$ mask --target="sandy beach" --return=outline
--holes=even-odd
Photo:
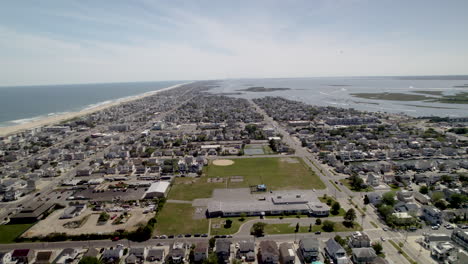
[[[117,105],[127,102],[140,99],[145,97],[154,95],[158,93],[179,87],[189,83],[184,83],[154,91],[121,99],[107,104],[99,105],[95,107],[76,112],[72,112],[60,115],[52,116],[22,124],[13,126],[4,127],[0,127],[0,136],[4,136],[16,133],[22,131],[30,129],[44,126],[51,125],[65,121],[74,118],[86,115]]]

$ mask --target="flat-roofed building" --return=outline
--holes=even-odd
[[[159,198],[166,197],[169,190],[170,183],[166,181],[159,181],[155,183],[152,183],[151,185],[146,192],[144,197],[147,199]]]

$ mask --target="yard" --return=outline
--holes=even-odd
[[[266,225],[264,230],[265,234],[270,234],[268,235],[277,234],[285,234],[294,233],[296,225],[294,224],[284,223],[286,224],[268,224]],[[334,232],[345,232],[362,230],[361,226],[357,223],[354,223],[354,226],[352,228],[348,228],[343,225],[342,222],[335,222]],[[299,229],[298,233],[304,233],[322,231],[320,232],[325,232],[322,227],[322,225],[316,225],[312,224],[312,228],[309,232],[309,226],[300,226]]]
[[[213,218],[211,222],[211,234],[214,235],[228,235],[235,234],[239,229],[242,224],[250,220],[254,219],[258,219],[258,217],[245,217],[242,221],[240,217],[234,217],[232,218]],[[232,223],[230,227],[226,228],[225,224],[224,226],[226,220],[228,220],[228,219],[232,220]],[[219,226],[216,229],[215,226]]]
[[[284,157],[278,158],[245,158],[233,159],[234,164],[229,166],[218,166],[211,164],[205,167],[201,178],[195,179],[177,178],[169,194],[169,199],[184,200],[192,200],[198,198],[207,198],[211,197],[212,190],[216,188],[241,188],[248,187],[253,185],[266,184],[267,188],[272,190],[303,189],[324,189],[325,185],[315,173],[306,165],[302,159],[294,157]],[[229,178],[232,176],[243,176],[243,182],[231,182]],[[223,183],[208,183],[208,178],[218,178],[223,178]]]
[[[0,243],[2,244],[9,243],[13,243],[15,238],[16,238],[22,234],[32,226],[35,224],[8,224],[6,225],[0,225]]]
[[[195,209],[189,204],[169,203],[165,203],[164,207],[157,217],[157,221],[155,229],[156,234],[163,235],[161,234],[169,235],[190,234],[194,234],[198,233],[201,234],[208,233],[208,220],[204,218],[202,219],[193,219],[192,217]]]

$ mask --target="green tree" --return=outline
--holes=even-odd
[[[340,235],[336,235],[334,238],[334,240],[342,246],[344,246],[346,244],[346,240],[341,237]]]
[[[312,224],[310,224],[309,227],[308,232],[311,232],[312,230]]]
[[[345,213],[344,220],[348,222],[352,222],[351,223],[356,219],[356,213],[354,209],[352,208],[350,209]]]
[[[428,194],[429,190],[429,188],[425,185],[424,185],[420,187],[419,192],[422,194]]]
[[[232,224],[232,220],[231,219],[227,219],[225,222],[224,228],[231,228]]]
[[[339,209],[340,211],[341,207],[339,203],[335,201],[332,205],[331,212],[331,214],[335,215],[339,214]]]
[[[395,193],[391,191],[389,192],[387,192],[382,195],[382,201],[385,205],[394,206],[396,202],[394,196],[395,198]]]
[[[90,256],[86,256],[80,259],[79,264],[102,264],[101,260],[98,259],[98,258]]]
[[[243,221],[244,221],[247,216],[247,214],[243,212],[243,213],[240,214],[240,219],[238,220]]]
[[[438,191],[439,192],[433,192],[431,196],[431,199],[433,203],[434,203],[444,198],[444,194],[442,192]]]
[[[460,206],[467,203],[468,201],[468,200],[467,196],[461,194],[455,193],[453,194],[452,194],[450,198],[450,202],[449,204],[451,208],[460,208]]]
[[[385,219],[390,215],[393,213],[393,206],[383,204],[378,207],[378,211]]]
[[[295,228],[295,232],[296,234],[299,230],[299,223],[297,223]]]
[[[329,221],[330,220],[325,220],[323,223],[322,229],[326,232],[333,232],[334,230],[335,222]]]
[[[218,258],[216,254],[217,253],[211,252],[208,256],[203,262],[203,264],[218,264],[219,262]]]
[[[373,242],[372,247],[375,251],[377,255],[380,255],[382,252],[383,248],[381,244],[382,243],[377,242],[375,243],[374,244]]]
[[[209,239],[209,246],[210,248],[214,248],[215,246],[216,238],[212,237]]]
[[[367,195],[365,195],[364,198],[364,204],[366,204],[366,205],[370,203],[369,199]]]
[[[321,225],[322,223],[321,219],[317,218],[315,222],[316,225]]]
[[[266,225],[266,224],[262,222],[258,222],[253,225],[252,230],[253,235],[258,236],[256,237],[263,236],[264,234],[264,229]]]

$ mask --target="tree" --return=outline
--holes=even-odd
[[[330,220],[325,220],[323,223],[322,229],[326,232],[333,232],[334,230],[335,222],[329,221]]]
[[[441,210],[445,210],[447,207],[447,205],[445,201],[441,199],[439,201],[438,199],[435,203],[434,201],[434,206],[440,209]]]
[[[295,228],[295,232],[296,234],[299,230],[299,223],[297,223]]]
[[[378,207],[378,211],[386,220],[387,218],[387,217],[393,213],[393,206],[383,204]]]
[[[346,240],[341,237],[340,235],[336,235],[334,238],[335,241],[342,246],[344,246],[346,244]]]
[[[395,193],[391,191],[389,192],[387,192],[382,195],[382,201],[385,205],[394,206],[396,202],[394,198],[395,197]]]
[[[101,264],[102,262],[98,258],[90,256],[86,256],[80,259],[79,264]]]
[[[312,224],[310,224],[309,227],[308,232],[311,232],[312,230]]]
[[[350,209],[345,213],[344,220],[348,222],[353,222],[356,218],[356,213],[354,209],[352,208]]]
[[[217,253],[211,252],[208,256],[203,262],[203,264],[218,264],[219,262],[218,258],[216,254]]]
[[[340,204],[338,202],[334,202],[332,205],[331,212],[331,214],[336,215],[340,212],[339,211],[341,208]]]
[[[364,198],[364,204],[366,204],[366,205],[370,203],[369,199],[367,195],[365,195]]]
[[[247,214],[243,212],[243,213],[240,214],[240,219],[238,220],[243,221],[244,221],[247,216]]]
[[[264,234],[264,229],[266,224],[262,222],[258,222],[253,225],[252,230],[253,235],[257,236],[257,237],[265,235]]]
[[[381,244],[382,243],[377,242],[377,243],[372,244],[372,247],[375,251],[377,255],[380,255],[382,252],[383,248]]]
[[[322,223],[321,219],[317,218],[319,219],[316,219],[315,224],[317,225],[321,225]]]
[[[438,191],[439,192],[433,192],[431,196],[431,199],[433,203],[434,203],[444,198],[444,194],[443,193]]]
[[[230,228],[232,225],[232,220],[231,219],[227,219],[225,222],[224,228]]]
[[[429,190],[429,188],[425,185],[424,185],[420,187],[419,192],[422,194],[428,194]]]
[[[468,197],[464,195],[456,193],[453,193],[450,198],[450,202],[449,204],[451,208],[460,208],[460,206],[468,202]]]
[[[364,184],[364,183],[363,179],[356,174],[349,178],[350,184],[353,190],[361,190]]]
[[[214,248],[215,246],[216,238],[212,237],[209,239],[209,246],[210,248]]]

